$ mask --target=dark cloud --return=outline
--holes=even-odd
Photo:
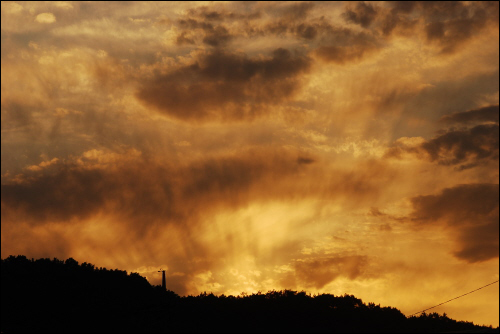
[[[330,46],[322,46],[317,49],[316,53],[318,57],[326,61],[335,63],[342,64],[349,62],[358,60],[364,57],[367,51],[372,48],[365,48],[361,46],[346,47]]]
[[[489,125],[479,125],[469,129],[454,130],[448,131],[420,145],[420,149],[427,153],[431,161],[436,161],[440,164],[447,165],[453,165],[465,162],[471,160],[494,159],[498,159],[499,141],[499,128],[498,124],[493,124]]]
[[[427,39],[430,43],[435,43],[441,47],[441,53],[453,53],[458,46],[475,35],[485,25],[485,19],[481,13],[479,17],[475,17],[451,20],[446,22],[431,22],[427,24],[425,28]]]
[[[191,45],[195,44],[195,43],[194,39],[187,37],[188,36],[188,32],[184,31],[176,37],[176,44],[178,45],[182,45],[191,44]]]
[[[216,47],[227,44],[232,38],[232,36],[226,28],[222,26],[217,26],[212,30],[207,33],[203,39],[204,43],[214,47]]]
[[[400,158],[403,152],[414,154],[421,158],[443,165],[452,165],[463,164],[457,168],[457,171],[473,168],[485,162],[498,160],[499,156],[499,127],[498,123],[499,113],[498,104],[486,107],[460,112],[451,113],[440,118],[439,122],[443,124],[459,125],[461,127],[452,127],[448,129],[442,129],[438,135],[415,146],[409,146],[399,143],[387,150],[386,156]]]
[[[127,153],[122,155],[92,152],[74,160],[59,160],[42,168],[28,169],[21,175],[9,178],[1,185],[2,223],[8,224],[23,221],[34,225],[49,223],[69,223],[87,219],[99,213],[106,213],[129,227],[131,232],[143,233],[156,224],[175,224],[188,231],[196,223],[222,210],[239,208],[254,201],[281,200],[291,200],[301,198],[319,198],[333,200],[347,208],[359,206],[367,202],[376,203],[383,185],[395,175],[384,166],[374,161],[361,165],[356,170],[327,172],[324,165],[314,156],[290,150],[262,149],[257,150],[245,150],[232,154],[208,157],[180,165]]]
[[[498,258],[499,254],[499,223],[498,201],[497,202],[496,211],[483,218],[483,224],[476,226],[471,226],[465,227],[460,236],[459,241],[461,248],[453,253],[457,258],[465,260],[471,263],[485,261],[494,258]],[[496,191],[498,195],[498,187]]]
[[[248,29],[247,34],[255,36],[261,36],[276,35],[282,37],[289,36],[311,42],[318,37],[322,37],[325,38],[334,29],[330,23],[323,19],[320,20],[308,21],[279,20],[265,25],[262,27],[255,26]]]
[[[213,21],[219,21],[224,20],[225,16],[228,16],[223,13],[216,10],[210,9],[209,7],[203,6],[204,7],[189,10],[189,14],[199,16],[206,20]]]
[[[305,157],[299,157],[297,160],[298,163],[301,164],[309,164],[314,163],[314,159],[309,158]]]
[[[454,254],[457,258],[471,262],[485,261],[499,256],[499,184],[467,184],[444,189],[440,194],[414,197],[411,201],[414,209],[413,218],[415,224],[422,225],[442,222],[457,234],[458,249]]]
[[[142,188],[134,189],[134,180],[121,184],[122,178],[118,173],[112,173],[99,169],[82,169],[75,165],[71,166],[63,165],[53,173],[41,175],[27,182],[19,183],[2,184],[2,219],[8,220],[15,219],[9,216],[11,212],[19,211],[34,224],[42,224],[49,221],[69,221],[73,218],[84,219],[94,214],[106,206],[107,202],[112,200],[112,195],[126,192],[127,188],[133,189],[135,193]],[[151,194],[145,198],[145,203],[157,203],[157,201],[152,201]],[[119,195],[118,200],[123,201],[123,197]],[[151,190],[154,194],[156,187]],[[151,182],[146,183],[151,186]]]
[[[201,30],[204,36],[202,42],[213,47],[218,47],[223,46],[230,42],[233,37],[232,35],[226,27],[220,24],[219,25],[215,25],[210,22],[190,18],[186,19],[182,19],[178,21],[179,27],[183,30],[177,37],[176,41],[178,45],[189,44],[195,44],[196,40],[194,38],[186,37],[190,35],[197,36],[196,30]]]
[[[2,117],[1,127],[2,131],[6,130],[21,129],[25,129],[34,136],[39,136],[42,130],[32,114],[39,109],[32,103],[15,99],[11,99],[2,101],[1,108],[1,119]]]
[[[419,7],[417,1],[393,1],[388,3],[391,9],[384,10],[380,7],[375,7],[364,2],[359,2],[354,9],[349,4],[348,7],[342,15],[345,20],[360,25],[365,28],[369,28],[374,31],[380,31],[384,37],[392,35],[394,33],[405,33],[411,30],[414,34],[414,29],[419,21],[419,13],[411,15],[415,9]]]
[[[453,53],[463,44],[477,34],[485,27],[491,23],[498,25],[498,2],[476,2],[470,3],[458,1],[417,1],[413,2],[391,2],[392,9],[381,20],[381,24],[382,30],[385,35],[389,35],[399,29],[407,30],[412,27],[417,23],[417,18],[421,21],[425,36],[427,42],[438,46],[443,54]]]
[[[317,36],[318,32],[318,28],[314,25],[302,23],[295,27],[295,33],[302,38],[310,40],[315,38]]]
[[[364,2],[357,2],[355,9],[347,9],[342,15],[346,21],[355,23],[360,25],[365,28],[369,27],[372,22],[375,18],[377,14],[376,10],[371,4],[367,4]]]
[[[367,256],[354,255],[352,256],[330,256],[332,257],[310,259],[301,261],[296,261],[294,264],[296,279],[303,285],[307,287],[312,287],[320,289],[332,281],[339,277],[346,277],[353,280],[363,275],[366,269],[368,262]]]
[[[452,114],[443,116],[440,120],[445,123],[452,123],[464,124],[473,123],[490,122],[494,122],[499,123],[499,105],[492,105],[485,107],[466,111],[462,112],[456,112]]]
[[[35,224],[42,224],[46,222],[69,222],[73,219],[85,219],[103,210],[119,216],[134,225],[136,229],[141,229],[160,220],[166,222],[183,221],[188,218],[193,219],[200,215],[221,207],[233,207],[246,203],[254,197],[266,196],[259,189],[262,182],[294,174],[307,167],[297,159],[297,155],[286,152],[249,152],[234,156],[221,157],[194,162],[184,167],[156,163],[147,159],[118,163],[114,168],[97,162],[91,158],[83,158],[77,163],[59,162],[42,171],[27,172],[22,179],[2,184],[2,222],[25,220]],[[270,196],[280,196],[280,189],[273,192],[268,192]]]
[[[211,23],[200,21],[190,18],[186,19],[180,19],[178,22],[180,28],[187,29],[191,30],[196,29],[210,30],[214,29],[214,25]]]
[[[229,53],[218,51],[201,56],[196,63],[182,67],[168,74],[158,74],[152,79],[145,80],[137,94],[139,100],[165,114],[175,118],[187,121],[201,121],[214,120],[231,121],[255,118],[269,112],[268,106],[282,103],[290,99],[300,87],[301,75],[308,72],[312,61],[307,57],[293,54],[289,51],[284,49],[276,49],[271,57],[262,57],[250,58],[243,54]]]
[[[382,46],[382,42],[374,34],[367,32],[355,32],[346,28],[331,28],[325,35],[325,36],[321,41],[318,48],[315,50],[315,54],[321,59],[325,61],[341,64],[358,61],[374,51],[379,50]]]
[[[490,23],[498,25],[498,2],[478,2],[470,3],[458,1],[413,1],[403,2],[389,2],[391,9],[383,11],[375,9],[369,5],[359,2],[355,9],[348,9],[343,15],[347,21],[359,24],[366,28],[370,27],[381,32],[385,36],[397,34],[409,37],[414,36],[416,32],[422,32],[426,42],[437,46],[443,54],[455,53],[460,46],[482,31]]]
[[[403,13],[407,14],[412,12],[415,7],[416,7],[417,3],[416,1],[393,1],[389,3],[392,7],[392,10],[397,13]]]
[[[199,7],[188,10],[188,16],[208,21],[216,21],[214,22],[223,21],[246,20],[252,20],[257,19],[261,17],[261,12],[257,10],[247,10],[244,12],[235,12],[222,7],[223,8],[215,8],[204,6]]]
[[[260,28],[253,28],[250,34],[264,36],[268,35],[289,36],[304,40],[305,43],[310,43],[310,47],[315,51],[311,52],[324,61],[341,64],[355,62],[363,58],[367,55],[382,48],[384,41],[377,34],[370,31],[359,32],[348,28],[332,25],[325,17],[311,20],[280,20],[268,24]]]
[[[391,228],[388,222],[389,221],[403,221],[407,220],[407,218],[402,216],[396,216],[385,213],[381,211],[377,208],[373,206],[370,210],[369,215],[372,216],[382,218],[384,219],[384,224],[379,227],[384,230],[390,230]]]
[[[371,52],[382,47],[383,41],[372,31],[358,32],[347,28],[334,25],[324,16],[309,19],[309,14],[316,4],[310,2],[303,2],[301,3],[272,5],[266,6],[265,11],[267,15],[273,18],[270,22],[264,23],[258,21],[244,20],[244,23],[232,24],[230,29],[222,24],[226,21],[234,21],[238,15],[250,15],[255,16],[255,12],[238,14],[223,9],[211,10],[204,8],[189,11],[186,17],[178,21],[178,25],[181,31],[177,38],[178,45],[197,44],[196,32],[198,30],[203,37],[197,40],[213,47],[226,47],[230,41],[239,38],[255,38],[271,36],[288,37],[299,39],[306,43],[311,43],[310,47],[318,57],[325,61],[341,64],[358,61]],[[374,19],[377,13],[371,5],[360,2],[353,11],[348,11],[345,15],[348,20],[355,21],[367,27]]]
[[[200,42],[213,47],[224,47],[234,39],[243,35],[252,34],[247,28],[251,25],[251,21],[261,17],[260,11],[251,10],[247,10],[240,8],[236,11],[232,11],[227,8],[232,6],[221,6],[214,8],[205,6],[189,9],[183,19],[176,20],[178,27],[181,31],[176,40],[178,45],[193,45]],[[243,30],[241,26],[245,27]]]
[[[231,40],[243,37],[257,38],[270,36],[290,37],[300,39],[305,43],[311,43],[310,47],[318,57],[325,61],[341,64],[358,61],[371,52],[382,47],[383,41],[372,31],[359,32],[332,24],[325,16],[309,18],[310,11],[317,5],[311,2],[302,2],[302,3],[271,5],[265,7],[265,11],[268,16],[273,17],[271,21],[263,24],[259,21],[247,21],[243,24],[231,25],[230,29],[226,26],[222,26],[224,21],[232,21],[239,15],[253,15],[254,12],[238,14],[223,9],[211,10],[205,8],[189,11],[186,17],[177,22],[181,31],[177,39],[178,44],[196,44],[196,39],[191,32],[199,30],[203,36],[201,42],[214,47],[222,47],[227,45]],[[367,27],[375,18],[377,14],[373,6],[363,3],[359,3],[354,10],[345,13],[346,19],[357,22]]]
[[[187,17],[178,21],[178,25],[182,32],[178,37],[181,41],[183,36],[197,30],[205,37],[201,40],[206,44],[213,46],[225,46],[231,39],[253,37],[251,38],[265,37],[271,35],[276,35],[282,37],[287,35],[307,40],[312,40],[320,34],[331,28],[331,25],[323,18],[310,21],[306,20],[308,11],[315,5],[311,3],[300,3],[291,5],[268,9],[267,14],[275,17],[270,23],[262,24],[260,21],[254,22],[252,20],[260,17],[260,12],[242,13],[238,14],[222,10],[218,12],[215,11],[205,12],[198,10],[190,12]],[[224,43],[210,43],[221,34],[225,38]],[[222,25],[224,22],[231,22],[230,29]]]
[[[131,253],[141,253],[143,257],[165,261],[169,268],[169,281],[177,293],[197,292],[193,282],[196,273],[205,270],[216,271],[225,266],[221,260],[228,256],[227,251],[246,245],[264,266],[274,262],[280,265],[290,261],[289,254],[296,254],[301,247],[298,241],[285,244],[287,251],[281,250],[282,244],[278,242],[269,253],[263,254],[258,248],[259,241],[252,235],[242,234],[248,222],[244,219],[226,223],[236,225],[225,232],[225,227],[213,236],[220,247],[208,246],[199,231],[208,230],[218,213],[229,212],[248,207],[253,203],[270,203],[277,201],[291,203],[308,198],[322,198],[347,208],[367,202],[374,203],[379,196],[380,183],[393,176],[393,172],[385,177],[376,163],[370,163],[371,169],[340,171],[323,170],[321,160],[309,153],[278,149],[266,149],[261,147],[257,150],[240,150],[235,154],[211,155],[191,162],[177,163],[137,156],[130,153],[121,155],[92,153],[70,160],[61,160],[41,169],[29,170],[6,181],[1,186],[2,230],[8,238],[16,238],[2,244],[23,253],[29,250],[36,254],[42,248],[64,257],[70,256],[80,242],[95,248],[97,256],[117,257],[122,260],[128,256],[116,254],[123,244]],[[359,273],[363,264],[355,259],[337,258],[310,263],[309,267],[325,265],[317,270],[322,275],[310,285],[318,286],[340,275],[354,279]],[[92,226],[102,231],[105,242],[98,235],[90,240],[86,236],[72,235],[83,226]],[[157,235],[163,231],[173,231],[172,240],[160,240]],[[298,277],[299,281],[307,279],[307,267],[297,264],[301,273]],[[25,231],[47,231],[43,238],[53,242],[36,241],[40,236]],[[161,255],[151,249],[151,242],[164,251]],[[57,235],[57,231],[67,230],[69,234]],[[66,245],[59,243],[59,239],[70,240]]]
[[[483,99],[485,94],[494,95],[499,89],[499,73],[497,70],[470,75],[457,81],[453,76],[448,80],[440,80],[421,90],[417,91],[405,85],[399,88],[394,88],[388,92],[377,87],[385,87],[383,76],[381,76],[371,83],[370,93],[381,97],[376,110],[380,113],[402,109],[402,113],[398,117],[398,121],[394,123],[392,128],[393,138],[420,136],[429,137],[432,133],[430,124],[440,125],[439,120],[442,116],[454,113],[459,110],[477,109],[479,101]],[[418,125],[409,125],[415,117],[421,120],[428,120]],[[378,131],[378,126],[371,131]],[[492,57],[495,62],[497,57]]]
[[[381,24],[381,31],[384,36],[389,36],[396,31],[401,32],[407,32],[416,27],[418,23],[418,19],[412,19],[406,16],[402,16],[395,13],[391,11],[391,14],[387,15],[384,19]]]
[[[288,35],[296,38],[303,39],[310,42],[314,40],[317,36],[322,36],[332,29],[331,25],[325,22],[293,22],[281,20],[282,21],[273,22],[262,27],[251,27],[248,32],[249,35],[259,36],[274,35],[284,37]]]

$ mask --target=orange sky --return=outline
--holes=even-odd
[[[167,287],[181,295],[209,292],[235,294],[282,289],[305,290],[312,293],[353,294],[364,301],[395,307],[409,315],[499,279],[499,2],[191,2],[1,2],[1,176],[1,257],[20,254],[30,257],[71,258],[100,266],[138,272],[154,284],[161,283],[160,267],[167,270]],[[499,324],[499,289],[497,284],[434,309],[456,319],[495,326]]]

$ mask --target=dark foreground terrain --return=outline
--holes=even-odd
[[[287,290],[241,296],[218,296],[204,293],[197,296],[180,297],[171,291],[164,291],[158,286],[151,286],[145,278],[136,273],[128,275],[126,271],[97,268],[87,263],[80,264],[71,258],[65,261],[45,259],[31,260],[23,256],[12,256],[1,260],[1,331],[5,333],[14,332],[414,332],[495,332],[494,329],[475,325],[471,322],[457,321],[436,313],[426,314],[408,318],[397,309],[363,302],[351,295],[336,296],[328,294],[310,296],[305,293]]]

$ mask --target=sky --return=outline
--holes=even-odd
[[[339,295],[352,294],[364,301],[398,308],[408,316],[499,279],[499,2],[5,2],[1,4],[1,258],[21,254],[31,258],[70,258],[108,268],[140,273],[152,284],[161,284],[161,269],[166,270],[167,288],[182,296],[204,292],[222,295],[286,289]],[[434,309],[453,318],[499,326],[499,283]]]

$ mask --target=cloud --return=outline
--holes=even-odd
[[[453,165],[465,162],[471,160],[498,159],[499,141],[499,126],[494,124],[489,125],[479,125],[470,129],[454,130],[449,131],[421,144],[420,149],[428,154],[431,161],[436,161],[440,164],[447,165]]]
[[[440,123],[439,119],[444,116],[462,110],[478,109],[478,101],[482,100],[486,94],[495,96],[499,88],[499,74],[497,66],[476,71],[477,64],[472,67],[458,79],[457,74],[458,68],[463,69],[471,62],[467,61],[459,66],[446,64],[447,69],[438,74],[430,68],[422,72],[426,82],[431,81],[431,85],[424,85],[418,88],[410,83],[387,87],[382,76],[372,83],[374,88],[369,90],[370,94],[379,94],[381,103],[377,106],[377,113],[394,113],[398,120],[392,125],[393,138],[408,136],[422,136],[428,138],[437,129],[447,123]],[[494,51],[491,59],[497,59]],[[489,104],[497,104],[494,98]],[[411,67],[407,70],[411,71]]]
[[[162,113],[181,120],[197,122],[213,120],[226,121],[249,120],[262,116],[271,112],[269,106],[273,106],[289,101],[300,88],[301,76],[309,71],[311,60],[307,57],[293,54],[288,50],[279,48],[274,51],[272,57],[260,57],[250,58],[243,54],[217,51],[201,55],[195,63],[183,66],[167,74],[157,74],[151,79],[146,79],[137,93],[139,100]]]
[[[297,162],[300,164],[309,164],[314,163],[314,159],[309,158],[305,157],[298,157]]]
[[[321,258],[308,259],[294,262],[295,276],[301,286],[310,287],[320,289],[332,281],[339,277],[346,277],[353,280],[363,275],[366,269],[368,262],[368,257],[359,255],[345,256],[338,255]]]
[[[472,167],[476,166],[478,162],[485,162],[491,160],[498,160],[499,154],[499,127],[496,123],[495,124],[479,125],[469,129],[452,129],[441,134],[416,146],[401,145],[401,142],[387,150],[385,157],[392,157],[401,158],[403,153],[408,153],[413,154],[420,158],[443,165],[455,165],[464,163],[468,166]]]
[[[40,13],[42,14],[38,14],[35,19],[36,22],[48,24],[56,22],[56,18],[54,14],[50,13]]]
[[[233,37],[232,35],[226,27],[222,25],[215,25],[210,22],[189,18],[187,19],[182,19],[178,21],[179,27],[182,29],[176,40],[178,45],[189,44],[195,44],[196,42],[195,36],[197,35],[195,30],[201,30],[204,36],[202,42],[213,47],[218,47],[226,45]]]
[[[371,160],[354,168],[333,170],[313,155],[291,149],[261,148],[215,155],[187,162],[175,163],[153,158],[134,150],[127,151],[120,154],[98,150],[91,150],[76,158],[52,160],[33,168],[26,168],[22,174],[10,177],[3,182],[1,187],[2,203],[2,222],[6,224],[24,222],[34,225],[53,223],[69,224],[87,220],[99,214],[106,214],[139,234],[158,224],[163,225],[172,224],[187,231],[204,219],[224,210],[235,210],[255,202],[277,200],[292,201],[298,198],[332,200],[346,208],[355,208],[370,203],[375,205],[381,198],[382,185],[387,186],[387,180],[394,179],[395,173],[382,164]]]
[[[367,4],[364,2],[357,2],[355,9],[347,9],[342,15],[346,21],[355,23],[360,25],[365,28],[369,27],[372,22],[375,18],[377,14],[376,10],[371,4]]]
[[[292,20],[282,19],[261,25],[250,26],[246,30],[246,34],[253,36],[257,36],[264,37],[268,36],[289,37],[295,38],[304,43],[310,43],[310,47],[317,47],[318,44],[321,44],[323,39],[328,41],[328,36],[333,31],[340,29],[340,28],[332,26],[330,22],[323,18],[318,19],[308,20]]]
[[[35,122],[33,116],[33,110],[35,106],[28,102],[21,101],[17,99],[6,99],[2,100],[1,111],[2,121],[2,130],[6,130],[18,128],[31,127],[35,126]],[[32,131],[34,129],[29,129]]]
[[[461,124],[479,123],[486,122],[492,122],[499,123],[499,105],[491,105],[486,107],[460,112],[456,112],[452,114],[441,117],[440,121],[444,123]]]
[[[401,28],[408,34],[408,28],[416,27],[423,32],[426,42],[432,45],[439,47],[442,54],[448,54],[455,53],[462,45],[480,32],[486,27],[491,24],[498,26],[498,2],[485,2],[469,3],[460,1],[438,2],[414,1],[412,2],[391,2],[392,9],[381,19],[382,23],[382,30],[385,35],[389,35]]]
[[[244,20],[246,21],[261,18],[261,11],[251,9],[251,10],[237,12],[223,7],[217,7],[217,8],[205,6],[201,6],[196,8],[192,8],[187,11],[188,17],[194,17],[202,20],[211,21],[227,21]],[[238,10],[238,8],[235,9]]]
[[[457,47],[478,33],[491,20],[498,19],[498,3],[486,3],[468,6],[462,2],[450,2],[429,4],[425,2],[420,4],[427,22],[425,26],[426,37],[429,42],[439,45],[442,53],[453,53]]]
[[[197,273],[208,270],[219,273],[230,266],[226,261],[240,261],[240,249],[260,262],[257,268],[288,262],[302,247],[294,232],[309,214],[301,200],[318,199],[348,208],[375,202],[379,197],[380,186],[389,177],[395,177],[375,162],[369,162],[370,169],[361,168],[334,171],[325,168],[324,162],[315,155],[291,149],[260,148],[252,150],[239,150],[233,153],[205,155],[196,160],[172,161],[148,156],[132,150],[120,153],[93,149],[77,157],[55,160],[41,164],[36,168],[26,168],[22,175],[8,178],[1,186],[2,226],[3,237],[14,236],[18,242],[8,241],[3,245],[21,253],[46,254],[53,252],[58,258],[77,255],[99,259],[99,264],[118,263],[124,265],[147,265],[161,260],[172,269],[168,279],[177,293],[197,293],[199,286],[194,280]],[[357,278],[362,272],[362,261],[354,258],[330,258],[316,262],[310,260],[309,266],[326,266],[317,270],[323,275],[312,283],[307,283],[306,265],[297,264],[297,281],[303,286],[319,286],[338,277]],[[271,203],[281,203],[281,218],[277,219],[275,206],[261,214],[260,209]],[[221,274],[215,282],[232,282]],[[51,245],[37,239],[52,240]],[[281,231],[276,235],[268,233],[272,230]],[[288,220],[294,223],[287,229]]]
[[[177,45],[195,45],[201,42],[209,46],[221,48],[226,46],[233,40],[249,33],[246,27],[252,26],[252,21],[261,18],[261,12],[253,9],[248,10],[231,4],[221,4],[212,7],[202,6],[188,9],[183,17],[175,21],[176,27],[180,32],[177,36],[176,41]]]
[[[383,42],[370,32],[358,32],[345,28],[331,28],[325,35],[318,47],[314,52],[321,60],[338,64],[342,64],[359,61],[369,54],[382,48]]]
[[[472,39],[485,29],[489,27],[498,27],[498,2],[477,2],[473,3],[462,1],[434,2],[428,1],[393,1],[384,6],[376,6],[362,2],[358,2],[355,7],[349,4],[341,16],[347,21],[356,24],[375,33],[380,33],[381,37],[402,36],[409,38],[417,38],[426,44],[435,46],[441,54],[452,54],[460,50],[462,46]]]
[[[298,20],[305,19],[308,15],[310,11],[314,8],[314,2],[298,2],[300,3],[295,3],[281,7],[279,11],[278,11],[284,19],[291,20]]]
[[[133,225],[139,223],[137,227],[141,229],[148,225],[145,221],[183,222],[188,218],[193,219],[221,207],[238,206],[248,202],[251,198],[263,196],[264,192],[261,187],[264,181],[280,176],[284,178],[297,173],[307,167],[313,161],[302,162],[296,155],[286,151],[266,152],[248,152],[243,154],[199,161],[182,167],[145,160],[132,152],[121,155],[94,150],[88,152],[75,161],[63,161],[54,160],[49,164],[44,164],[43,168],[28,168],[25,175],[2,185],[2,216],[5,221],[27,221],[35,225],[47,222],[69,222],[74,219],[82,220],[104,211],[123,217]],[[280,196],[279,192],[272,194],[269,196]]]
[[[232,38],[231,34],[229,32],[225,27],[221,26],[217,26],[212,30],[208,33],[207,33],[203,39],[204,43],[214,47],[216,47],[227,44]]]
[[[365,31],[359,32],[346,27],[339,26],[334,24],[324,17],[307,20],[279,20],[276,22],[269,23],[260,28],[256,28],[254,32],[264,36],[268,35],[289,36],[294,37],[308,44],[308,49],[312,49],[311,54],[316,56],[323,61],[341,64],[356,62],[377,50],[381,50],[385,43],[383,39],[379,38],[376,33],[369,31]]]
[[[318,5],[311,2],[303,2],[291,4],[264,4],[257,6],[250,11],[239,8],[235,11],[230,11],[222,6],[214,10],[208,10],[205,6],[188,11],[185,17],[177,21],[180,32],[177,37],[176,41],[178,45],[195,45],[199,42],[215,47],[226,47],[231,40],[237,42],[244,38],[290,38],[297,39],[306,44],[299,45],[306,50],[315,50],[312,54],[317,55],[322,60],[341,64],[358,61],[373,51],[381,48],[383,41],[370,31],[359,32],[337,25],[329,18],[325,16],[314,17],[313,14]],[[350,19],[359,21],[367,27],[376,14],[372,6],[361,3],[355,8],[359,13],[350,12],[346,14]],[[201,39],[196,36],[201,35]]]
[[[21,5],[17,3],[13,2],[5,2],[5,6],[3,2],[2,5],[2,11],[4,10],[8,12],[10,14],[16,14],[21,13],[24,9],[25,8]]]
[[[414,211],[412,216],[415,224],[422,226],[430,224],[443,224],[456,233],[456,240],[458,248],[454,253],[457,258],[470,262],[480,262],[499,257],[499,184],[467,184],[444,189],[437,195],[418,196],[411,199]]]
[[[56,1],[55,3],[54,1],[54,6],[60,8],[67,10],[72,9],[74,8],[72,4],[64,1]]]
[[[168,267],[169,288],[181,294],[206,292],[234,293],[285,288],[306,289],[311,292],[354,293],[357,297],[400,307],[410,313],[421,308],[414,277],[425,277],[430,284],[422,290],[438,299],[458,288],[453,282],[472,281],[498,274],[498,235],[496,193],[487,186],[498,183],[498,46],[497,3],[325,2],[144,3],[126,2],[2,2],[2,255],[24,254],[30,257],[72,257],[104,266],[123,269]],[[464,307],[458,318],[487,323],[498,306],[478,304],[476,318]],[[57,20],[50,24],[35,21],[39,13],[52,13]],[[402,160],[383,159],[389,142]],[[155,271],[148,274],[152,284],[161,284],[161,274]]]
[[[491,105],[491,106],[460,112],[456,112],[442,116],[437,123],[454,125],[450,128],[440,130],[438,134],[432,138],[427,140],[420,138],[416,141],[410,141],[405,139],[405,137],[399,139],[386,151],[386,157],[397,157],[401,158],[403,153],[407,153],[415,155],[420,158],[443,165],[450,165],[465,164],[459,167],[459,171],[477,166],[481,163],[498,160],[499,154],[499,127],[498,122],[499,112],[498,105]]]

